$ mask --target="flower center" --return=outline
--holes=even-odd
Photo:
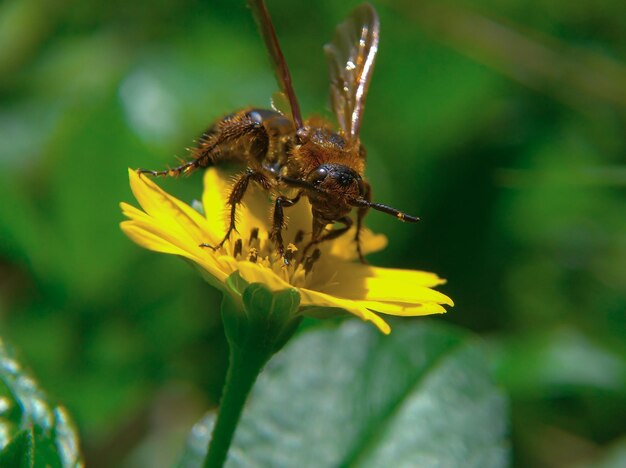
[[[298,231],[292,241],[286,245],[283,257],[279,254],[274,241],[270,239],[269,233],[265,236],[259,236],[259,227],[254,227],[247,238],[243,236],[231,239],[232,255],[236,260],[246,260],[266,267],[285,280],[296,287],[304,286],[308,283],[316,263],[321,257],[321,250],[309,241],[304,231]]]

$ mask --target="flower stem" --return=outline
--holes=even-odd
[[[263,367],[274,353],[272,349],[263,349],[263,346],[254,346],[254,343],[247,343],[241,348],[231,347],[230,360],[216,423],[214,427],[207,455],[204,464],[204,468],[219,468],[224,465],[233,436],[249,393]]]
[[[222,319],[230,351],[229,358],[229,365],[217,417],[204,463],[204,468],[221,468],[224,464],[247,398],[259,374],[272,355],[279,351],[294,333],[302,318],[296,314],[301,299],[295,289],[288,289],[273,293],[260,283],[248,285],[234,272],[227,281],[233,290],[244,289],[239,300],[234,300],[229,294],[225,294],[222,306]]]

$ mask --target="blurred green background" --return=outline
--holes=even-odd
[[[431,270],[450,280],[443,289],[458,305],[440,319],[479,333],[489,345],[498,382],[511,396],[513,463],[517,466],[609,466],[626,462],[626,90],[626,14],[621,0],[479,1],[421,2],[387,0],[375,3],[381,18],[381,44],[362,129],[375,199],[422,216],[420,225],[404,225],[377,212],[369,215],[368,226],[389,236],[389,249],[370,258],[374,264]],[[206,408],[216,405],[225,371],[226,349],[218,316],[219,296],[185,262],[139,249],[121,234],[119,201],[133,201],[127,182],[127,167],[161,168],[172,163],[214,118],[247,105],[266,107],[276,87],[263,46],[244,2],[220,1],[87,2],[74,0],[5,0],[0,6],[0,334],[16,346],[53,399],[64,402],[78,423],[87,466],[144,465],[157,453],[160,460],[173,461],[188,430]],[[327,74],[321,46],[331,38],[333,29],[358,2],[268,0],[304,112],[328,115]],[[188,202],[201,194],[201,174],[183,180],[161,181],[161,185]]]

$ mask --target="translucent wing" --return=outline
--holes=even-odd
[[[264,0],[247,0],[252,11],[267,49],[274,68],[279,86],[281,90],[287,98],[291,111],[290,113],[293,119],[296,128],[302,127],[302,120],[299,106],[292,83],[290,73],[280,47],[269,13],[265,4]]]
[[[280,91],[276,91],[271,98],[271,105],[272,109],[288,117],[293,118],[291,111],[291,107],[289,103],[288,99],[284,92]]]
[[[331,105],[338,121],[340,127],[348,141],[355,141],[358,137],[367,91],[372,73],[379,40],[379,18],[374,8],[369,4],[364,4],[357,7],[345,21],[337,26],[333,40],[324,47],[328,63],[331,81],[330,90]]]

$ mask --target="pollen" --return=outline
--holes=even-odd
[[[314,245],[310,245],[312,235],[302,230],[298,230],[290,243],[286,243],[283,255],[278,254],[275,242],[268,231],[264,230],[257,226],[253,226],[249,232],[249,236],[241,236],[234,231],[231,237],[222,245],[214,249],[222,255],[228,255],[239,261],[248,261],[267,268],[290,284],[296,287],[306,287],[312,283],[314,276],[315,265],[322,255],[321,249],[317,248],[313,249]],[[208,244],[201,244],[201,246],[208,246]]]
[[[253,263],[256,263],[258,258],[258,251],[256,248],[252,247],[253,248],[250,248],[248,255],[248,260]]]

